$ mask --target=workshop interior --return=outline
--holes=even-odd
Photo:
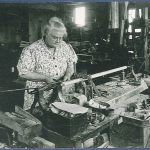
[[[0,148],[150,148],[150,50],[150,43],[149,39],[150,35],[150,2],[117,1],[103,2],[47,2],[43,3],[0,3]],[[77,55],[78,60],[74,67],[75,72],[69,81],[58,82],[51,87],[39,87],[27,88],[25,85],[27,81],[19,77],[17,67],[18,61],[23,49],[27,47],[34,42],[42,38],[42,33],[45,23],[53,16],[61,18],[67,29],[68,36],[63,40],[71,45]],[[40,104],[40,93],[48,88],[52,88],[55,92],[53,99],[49,105],[49,109],[42,108]],[[23,109],[25,91],[34,96],[34,102],[30,112]],[[58,97],[60,101],[54,101]]]

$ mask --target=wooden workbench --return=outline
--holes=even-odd
[[[88,125],[87,129],[80,133],[78,133],[74,136],[70,138],[63,136],[53,131],[49,130],[45,128],[43,128],[43,137],[47,139],[47,140],[52,142],[55,143],[56,149],[57,147],[62,148],[84,148],[83,146],[83,142],[87,140],[100,134],[101,132],[102,134],[104,130],[109,134],[110,129],[115,120],[117,120],[118,116],[117,115],[113,115],[109,117],[106,117],[102,122],[92,125]]]
[[[150,120],[146,120],[138,119],[136,117],[128,115],[127,113],[124,113],[122,107],[125,108],[130,104],[142,102],[148,99],[149,99],[148,91],[146,91],[146,92],[138,94],[132,97],[121,103],[116,104],[120,107],[120,108],[116,110],[116,113],[120,113],[120,117],[118,119],[118,123],[113,124],[112,130],[110,134],[111,144],[112,145],[119,148],[149,148],[150,146]]]
[[[107,84],[103,84],[96,86],[98,90],[99,89],[102,90],[107,91],[108,95],[107,96],[103,96],[95,98],[94,100],[97,102],[106,102],[110,104],[111,105],[116,105],[118,103],[123,102],[128,99],[144,91],[148,88],[145,82],[142,80],[140,85],[137,85],[127,84],[123,86],[113,85],[115,86],[111,86],[110,87],[109,82]]]
[[[110,117],[106,117],[105,120],[101,122],[94,125],[89,125],[87,129],[84,130],[86,131],[77,134],[71,138],[66,137],[45,128],[43,130],[43,137],[52,142],[55,143],[56,147],[66,148],[67,147],[80,148],[84,148],[83,143],[85,141],[91,138],[96,136],[101,133],[105,132],[109,133],[111,126],[118,117],[120,115],[114,115]],[[105,98],[104,96],[98,97],[94,99],[95,101],[100,102],[98,101],[106,102],[112,105],[116,105],[119,102],[123,102],[128,99],[135,95],[140,93],[148,88],[145,82],[144,83],[142,80],[141,85],[134,85],[128,84],[125,86],[110,86],[103,84],[97,86],[98,89],[105,90],[109,93],[108,94]]]

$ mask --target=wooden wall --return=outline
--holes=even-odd
[[[38,39],[40,34],[40,28],[42,29],[43,26],[47,21],[50,17],[56,15],[55,10],[56,12],[56,6],[50,5],[44,4],[46,5],[30,5],[8,4],[0,4],[0,43],[13,43],[17,42],[18,38],[21,38],[21,40],[26,41],[30,41],[31,43]]]
[[[0,43],[6,43],[15,42],[17,34],[21,32],[21,21],[22,19],[21,14],[23,13],[19,12],[19,7],[17,10],[16,7],[12,6],[3,6],[1,3],[0,8]]]
[[[17,73],[16,66],[18,59],[23,48],[18,46],[20,45],[20,41],[28,41],[31,43],[35,41],[41,37],[41,33],[40,29],[42,29],[43,24],[48,20],[50,16],[54,15],[55,9],[55,7],[51,7],[51,5],[45,7],[42,5],[31,5],[33,6],[29,5],[9,4],[0,4],[0,83],[4,81],[7,81],[17,77]],[[15,68],[13,72],[12,67]]]
[[[4,43],[14,42],[20,33],[22,41],[23,40],[33,42],[37,40],[40,36],[40,29],[41,31],[44,25],[51,16],[58,16],[62,18],[67,27],[70,39],[73,40],[91,40],[91,33],[95,38],[99,33],[102,34],[108,26],[109,3],[103,3],[105,2],[102,3],[92,3],[79,5],[77,3],[74,5],[67,3],[59,3],[51,5],[52,4],[38,5],[6,5],[0,4],[0,42],[6,42]],[[85,6],[86,8],[86,26],[82,28],[77,27],[74,22],[75,18],[74,9],[78,6]]]
[[[73,5],[73,4],[64,5],[64,6],[60,8],[65,10],[61,10],[64,12],[62,17],[67,27],[70,40],[79,40],[83,41],[88,40],[94,40],[94,37],[98,36],[103,34],[104,31],[105,33],[108,27],[109,7],[109,4],[111,3],[106,3],[102,2],[104,3],[96,3],[82,4],[78,5],[78,4]],[[85,6],[86,8],[86,19],[85,21],[86,25],[82,28],[77,27],[74,22],[75,20],[75,15],[74,11],[77,6]]]
[[[29,13],[29,40],[31,43],[41,38],[42,36],[42,30],[44,26],[50,17],[53,16],[53,13],[49,12],[48,11],[44,12],[41,10],[30,10]]]
[[[42,36],[43,28],[44,26],[52,16],[56,16],[57,15],[56,11],[57,13],[57,5],[45,4],[41,4],[43,5],[30,5],[29,8],[29,12],[28,10],[29,16],[29,40],[31,43],[41,38]]]

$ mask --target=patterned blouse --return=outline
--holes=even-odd
[[[67,44],[63,41],[53,50],[52,48],[48,48],[45,43],[43,39],[40,39],[24,49],[23,49],[22,53],[18,62],[17,68],[19,73],[19,75],[25,74],[28,72],[35,72],[40,73],[47,76],[51,77],[54,79],[58,79],[62,78],[65,74],[67,67],[69,67],[73,62],[77,62],[77,56],[71,46]],[[32,104],[34,100],[34,95],[28,94],[26,90],[25,92],[24,101],[24,108],[25,110],[30,109]],[[31,88],[40,87],[46,84],[43,82],[39,82],[27,81],[26,83],[26,87]],[[46,101],[51,94],[52,94],[52,90],[48,91],[44,91],[42,96],[44,99],[43,103],[46,103]]]

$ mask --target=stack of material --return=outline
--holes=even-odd
[[[15,108],[15,112],[0,112],[0,123],[5,126],[11,129],[12,129],[21,135],[32,137],[36,135],[40,135],[41,133],[42,125],[40,121],[22,109],[20,107],[16,106]]]
[[[42,125],[40,121],[36,118],[27,112],[20,108],[21,107],[16,106],[15,108],[15,112],[1,112],[0,110],[0,124],[1,124],[11,129],[17,133],[17,139],[18,141],[26,144],[32,147],[37,147],[44,148],[49,147],[54,148],[55,146],[54,144],[42,138],[38,137],[39,136],[42,134]]]
[[[20,47],[23,48],[24,48],[30,45],[30,42],[25,41],[21,41],[20,43]]]

